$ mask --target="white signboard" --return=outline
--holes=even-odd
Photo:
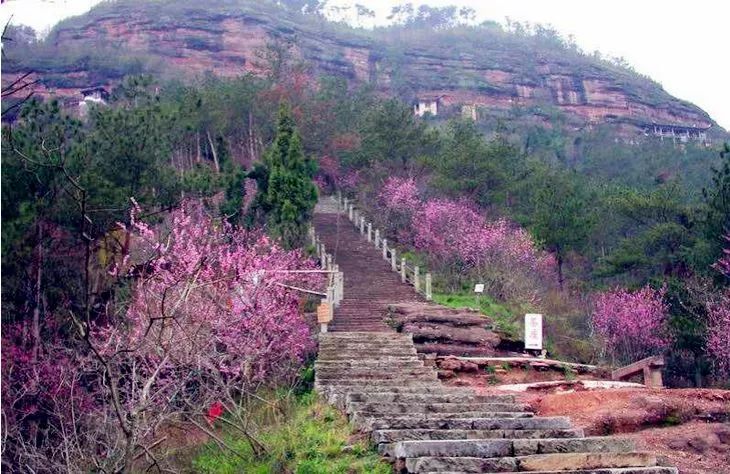
[[[531,349],[542,350],[543,346],[542,314],[525,314],[525,336],[524,340],[526,349]]]
[[[476,284],[474,290],[475,293],[483,293],[485,285],[483,284]]]

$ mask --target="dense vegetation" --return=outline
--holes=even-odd
[[[3,468],[40,471],[80,470],[127,471],[165,464],[166,431],[180,425],[202,433],[231,455],[222,460],[234,470],[294,463],[360,462],[364,471],[381,468],[360,443],[341,457],[343,427],[325,412],[313,422],[301,414],[321,408],[309,397],[299,401],[292,429],[256,421],[256,406],[273,387],[296,387],[313,345],[298,296],[285,289],[290,283],[317,288],[319,279],[280,272],[313,266],[301,246],[318,192],[341,191],[373,210],[391,240],[431,267],[441,302],[463,301],[474,282],[486,282],[490,294],[480,305],[513,333],[524,310],[545,312],[550,352],[580,360],[625,362],[662,350],[670,355],[670,384],[722,384],[730,367],[729,329],[730,147],[722,150],[663,143],[647,137],[634,145],[615,141],[604,129],[572,133],[554,116],[555,127],[510,121],[415,118],[408,103],[380,96],[367,87],[354,88],[341,77],[322,76],[316,80],[290,54],[291,44],[273,43],[261,48],[264,75],[224,79],[209,75],[189,83],[130,75],[113,91],[109,106],[93,107],[83,120],[72,117],[54,101],[29,101],[2,134],[3,418],[8,434],[4,439]],[[419,11],[405,14],[399,28],[416,38],[446,21]],[[312,431],[311,444],[294,446],[289,429]],[[202,470],[219,461],[219,453],[205,452],[194,462]],[[325,450],[325,459],[307,450]]]

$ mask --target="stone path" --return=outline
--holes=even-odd
[[[315,387],[328,401],[346,412],[355,429],[368,434],[381,453],[393,461],[395,471],[401,473],[514,472],[592,474],[677,474],[676,468],[659,466],[655,455],[635,451],[631,440],[617,437],[584,437],[582,430],[573,428],[567,417],[537,417],[510,395],[478,395],[468,389],[442,386],[433,367],[426,367],[418,355],[411,336],[390,330],[381,318],[388,303],[420,300],[411,287],[404,285],[372,246],[361,238],[346,218],[321,207],[314,220],[315,228],[345,275],[344,303],[336,310],[330,333],[320,335],[318,360],[315,365]]]

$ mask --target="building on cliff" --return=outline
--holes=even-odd
[[[79,116],[83,118],[87,115],[90,104],[102,105],[106,105],[109,99],[109,93],[103,86],[96,86],[91,88],[83,89],[80,91],[82,98],[78,103],[78,108]]]
[[[707,143],[707,130],[712,127],[699,127],[682,125],[662,124],[652,123],[644,126],[644,134],[648,136],[656,136],[662,139],[667,138],[684,143],[691,141],[697,141],[703,143]]]
[[[423,117],[427,112],[434,116],[438,115],[442,97],[443,96],[429,95],[417,97],[413,104],[414,114],[419,117]]]

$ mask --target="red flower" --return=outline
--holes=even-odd
[[[212,424],[213,422],[223,414],[224,410],[223,404],[217,401],[212,404],[208,410],[206,415],[208,422]]]

